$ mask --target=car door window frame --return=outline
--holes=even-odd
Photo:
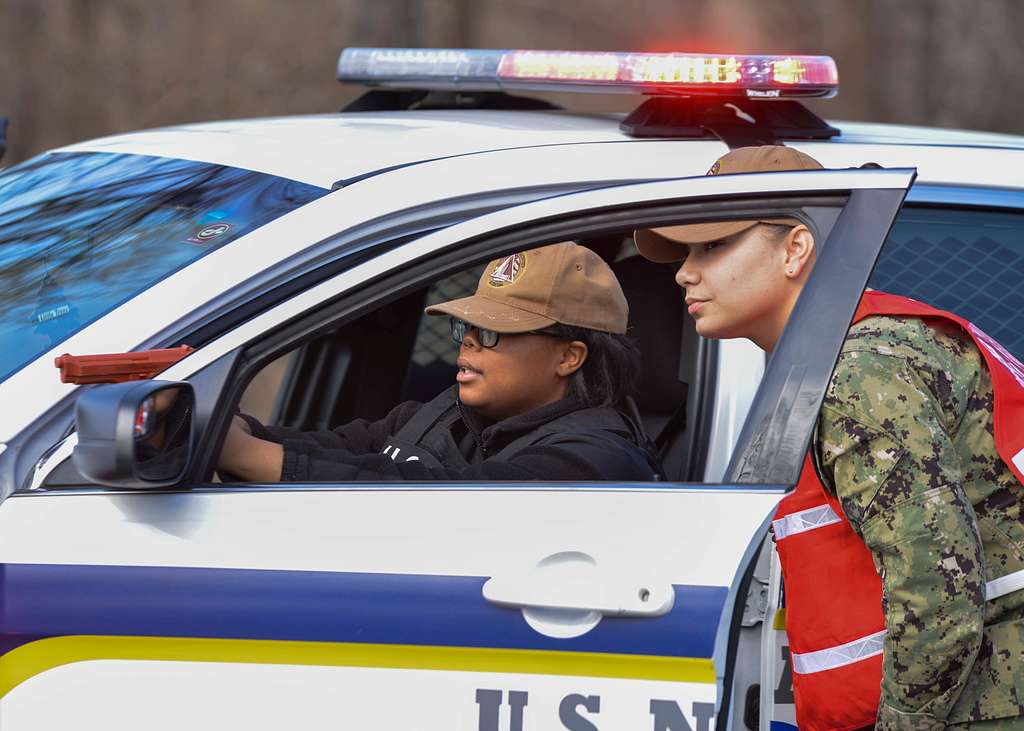
[[[803,209],[830,205],[842,207],[849,196],[839,191],[813,192],[800,191],[796,194],[776,194],[742,199],[707,196],[670,202],[647,201],[617,206],[581,207],[571,215],[520,221],[495,231],[461,240],[449,234],[446,245],[435,248],[421,246],[431,235],[406,246],[424,248],[423,255],[412,257],[399,271],[382,267],[368,267],[371,271],[354,290],[345,287],[334,299],[319,300],[310,315],[308,310],[287,327],[262,336],[258,342],[249,343],[239,362],[239,369],[228,392],[223,394],[207,433],[222,435],[226,425],[226,407],[236,402],[251,370],[285,352],[299,342],[423,285],[436,278],[465,267],[468,261],[483,261],[496,255],[546,242],[604,234],[628,225],[654,226],[689,218],[746,218],[775,215],[782,211],[806,219]],[[210,473],[220,439],[203,439],[206,449],[198,457],[193,482],[202,482],[201,475]],[[890,179],[885,180],[873,170],[882,189],[889,185],[889,192],[879,195],[901,202],[906,188],[893,185],[896,180],[906,183],[913,173],[889,171]],[[758,482],[777,490],[787,482]],[[389,258],[388,253],[367,264]],[[857,302],[851,299],[850,316]]]

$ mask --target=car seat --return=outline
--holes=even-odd
[[[698,361],[704,349],[697,347],[700,340],[695,331],[692,319],[685,315],[683,294],[675,282],[672,267],[651,262],[638,255],[630,244],[625,257],[611,263],[629,303],[629,333],[642,354],[641,372],[636,383],[634,396],[645,431],[658,448],[658,456],[662,462],[664,479],[672,481],[700,479],[691,474],[695,441],[691,421],[697,405],[688,401],[690,388],[701,365]]]

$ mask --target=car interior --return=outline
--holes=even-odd
[[[327,430],[355,418],[380,419],[402,401],[427,401],[455,382],[457,346],[451,339],[447,318],[423,315],[426,304],[472,295],[484,265],[476,265],[388,303],[362,317],[322,335],[269,364],[249,384],[241,400],[240,409],[265,423],[307,430]],[[688,396],[697,379],[703,378],[709,356],[688,316],[671,266],[649,262],[638,254],[631,237],[612,236],[576,241],[599,254],[617,275],[630,305],[629,332],[642,354],[643,371],[635,386],[635,413],[648,437],[657,447],[667,481],[699,481],[703,466],[695,423],[701,412]]]

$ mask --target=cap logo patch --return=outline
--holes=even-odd
[[[493,287],[503,287],[515,283],[521,276],[525,270],[527,261],[525,254],[520,253],[506,257],[499,262],[492,271],[488,280],[488,284]]]
[[[721,166],[721,160],[717,160],[711,167],[706,174],[709,175],[716,175],[720,172]]]

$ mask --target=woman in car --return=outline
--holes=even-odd
[[[786,616],[798,726],[803,730],[873,728],[887,730],[1024,728],[1024,434],[1024,366],[969,321],[907,298],[868,290],[860,303],[825,395],[809,457],[795,491],[783,499],[772,524],[785,584]],[[711,338],[748,338],[770,354],[775,348],[814,263],[817,245],[812,231],[796,218],[683,225],[635,232],[640,253],[653,261],[680,263],[676,276],[699,334]],[[733,150],[714,164],[708,174],[744,173],[822,168],[817,161],[789,147],[767,146]]]
[[[221,451],[218,469],[245,481],[517,480],[652,480],[658,471],[635,424],[621,411],[638,368],[638,353],[626,336],[628,303],[611,269],[593,252],[569,241],[511,255],[488,263],[473,296],[427,307],[426,314],[451,318],[451,335],[460,345],[456,383],[427,404],[408,402],[396,406],[384,419],[372,422],[359,419],[327,432],[311,433],[263,425],[247,415],[236,416]]]

